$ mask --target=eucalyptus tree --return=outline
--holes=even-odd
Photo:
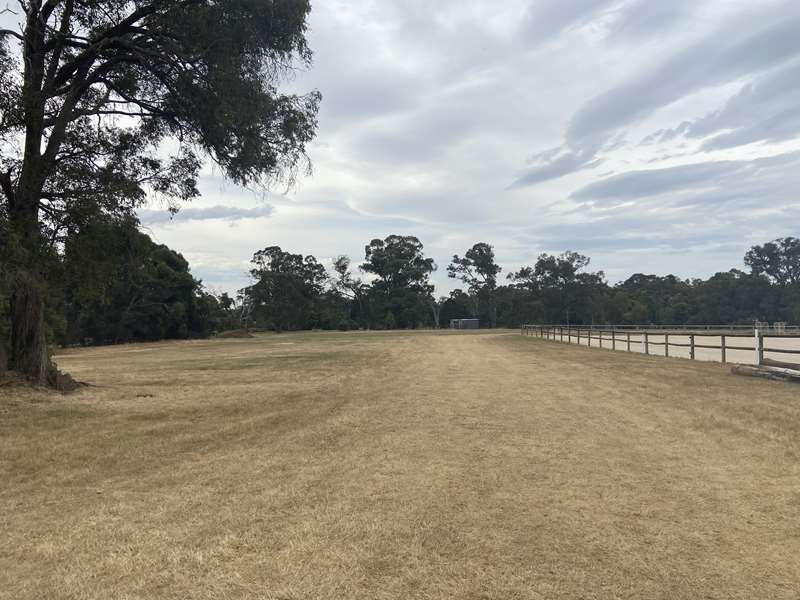
[[[250,272],[255,283],[244,291],[252,301],[254,313],[273,329],[277,331],[286,330],[297,330],[310,328],[321,302],[328,280],[327,272],[315,257],[289,253],[276,246],[271,246],[255,253],[252,260],[253,267]]]
[[[225,175],[238,184],[290,182],[300,169],[308,167],[306,147],[315,133],[320,94],[292,95],[278,90],[298,65],[309,65],[312,57],[305,36],[310,3],[306,0],[17,0],[17,28],[0,30],[0,161],[1,212],[8,228],[2,247],[2,269],[11,289],[11,367],[36,382],[44,382],[55,372],[47,353],[43,318],[49,260],[63,242],[64,236],[98,215],[124,217],[151,197],[159,198],[172,209],[198,195],[196,180],[203,156],[211,157]]]
[[[374,239],[365,248],[365,260],[360,269],[375,276],[371,289],[372,301],[372,309],[375,315],[384,315],[382,326],[389,328],[399,327],[404,328],[413,327],[428,321],[428,303],[434,288],[430,283],[430,274],[437,269],[434,260],[425,256],[423,244],[414,236],[389,235],[384,239]]]
[[[358,307],[358,313],[359,321],[363,324],[366,317],[365,310],[365,298],[368,292],[368,287],[360,278],[354,277],[351,268],[351,259],[345,255],[341,255],[334,258],[333,263],[333,268],[336,274],[335,278],[331,282],[334,289],[345,298],[356,303]]]
[[[569,250],[557,256],[544,253],[539,256],[534,267],[525,267],[507,276],[514,286],[537,294],[541,297],[546,319],[555,322],[565,321],[568,325],[578,315],[579,321],[594,322],[595,314],[600,295],[607,288],[603,271],[593,272],[584,271],[592,260],[588,257]]]
[[[497,316],[495,292],[497,287],[497,276],[503,269],[496,264],[493,247],[486,243],[481,242],[475,244],[466,252],[464,258],[454,255],[451,263],[448,267],[448,276],[461,281],[467,286],[472,302],[474,318],[479,316],[481,297],[485,297],[488,305],[490,322],[492,327],[496,326]]]
[[[800,283],[800,239],[791,237],[777,239],[759,246],[754,246],[746,253],[744,261],[755,276],[762,275],[767,277],[773,282],[781,286],[785,286]]]

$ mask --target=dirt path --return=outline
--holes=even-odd
[[[67,400],[0,396],[0,501],[0,598],[454,598],[495,599],[532,598],[796,598],[800,584],[800,388],[731,377],[723,366],[561,346],[510,334],[375,334],[316,334],[94,350],[63,356],[61,365],[99,386]]]

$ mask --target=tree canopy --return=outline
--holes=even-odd
[[[800,283],[800,239],[791,237],[777,239],[760,246],[755,246],[745,255],[745,264],[750,267],[753,273],[757,275],[764,275],[778,284],[783,286]]]
[[[44,337],[44,303],[48,285],[47,266],[71,234],[101,217],[127,218],[148,198],[158,198],[172,209],[197,195],[196,180],[202,157],[207,155],[236,183],[291,181],[299,169],[307,167],[306,147],[316,131],[316,117],[320,96],[315,92],[302,96],[280,93],[277,88],[297,64],[309,64],[312,55],[305,38],[308,0],[22,0],[19,30],[0,30],[0,82],[5,90],[0,103],[0,213],[6,232],[1,258],[11,290],[11,366],[35,381],[44,381],[51,370]]]
[[[283,251],[280,247],[272,246],[255,253],[252,262],[254,266],[250,274],[256,282],[244,292],[254,304],[255,316],[274,330],[293,330],[310,328],[313,324],[320,297],[323,295],[328,278],[324,267],[312,256],[304,256]]]
[[[451,263],[448,267],[448,277],[459,280],[466,285],[472,299],[473,317],[478,317],[481,300],[485,301],[488,306],[491,324],[496,324],[495,290],[497,286],[497,276],[503,269],[496,264],[494,250],[492,246],[484,242],[480,242],[475,244],[466,252],[464,258],[454,255]]]
[[[411,236],[390,235],[383,240],[374,238],[365,248],[365,261],[361,266],[362,271],[375,276],[370,293],[370,309],[373,320],[378,320],[386,329],[414,327],[429,322],[430,304],[434,287],[429,282],[430,275],[436,268],[434,260],[425,256],[423,245],[418,238]]]

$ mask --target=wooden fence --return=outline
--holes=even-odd
[[[729,362],[731,352],[751,352],[752,362],[760,366],[764,364],[766,355],[800,355],[800,327],[782,327],[779,333],[770,333],[768,328],[749,326],[661,326],[657,327],[621,326],[574,326],[552,325],[523,325],[521,334],[564,343],[574,343],[613,350],[638,351],[648,355],[655,354],[668,357],[676,355],[670,349],[686,349],[690,360],[697,359],[697,350],[717,351],[719,359],[723,364]],[[797,348],[776,347],[776,339],[785,340],[798,340]],[[741,339],[751,339],[753,343],[743,347]],[[679,341],[675,338],[682,338],[687,341]],[[657,354],[654,349],[662,349]],[[715,338],[719,343],[712,343]],[[712,355],[709,360],[716,360]]]

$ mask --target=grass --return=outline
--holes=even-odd
[[[0,599],[200,599],[455,598],[480,599],[575,598],[796,598],[800,584],[800,387],[731,376],[723,365],[632,355],[543,342],[513,333],[316,333],[80,350],[59,356],[59,365],[94,386],[71,396],[0,386]]]

